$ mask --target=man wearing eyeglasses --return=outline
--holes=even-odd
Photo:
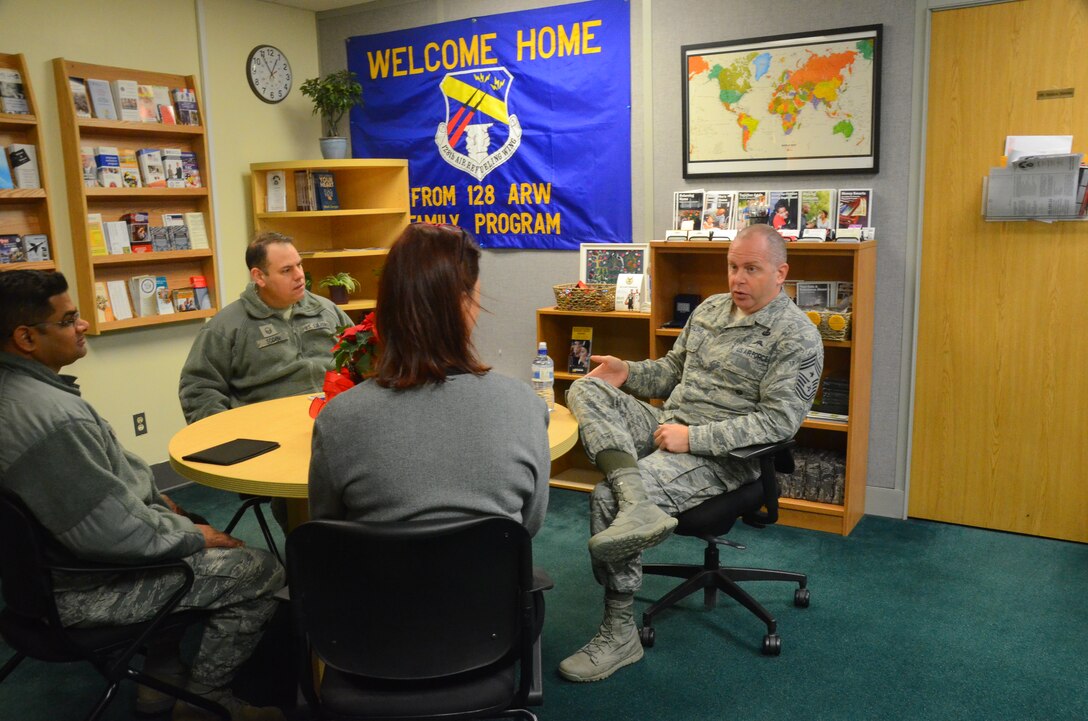
[[[181,558],[194,569],[195,582],[178,608],[212,610],[189,676],[188,688],[226,706],[234,719],[284,719],[279,709],[255,709],[234,698],[226,686],[255,647],[276,603],[271,595],[285,584],[283,569],[269,552],[241,547],[243,543],[203,523],[195,523],[154,487],[152,470],[141,458],[122,449],[110,425],[83,399],[73,377],[60,372],[87,354],[87,322],[81,319],[63,274],[32,270],[0,272],[0,421],[6,436],[0,447],[0,484],[20,498],[37,520],[68,552],[85,561],[119,564],[137,564]],[[54,578],[54,590],[62,623],[69,626],[88,627],[131,624],[149,620],[178,585],[178,573],[105,575],[95,583],[74,585],[63,577]],[[168,660],[149,653],[144,670],[151,675],[172,674]],[[209,718],[201,710],[179,701],[174,709],[173,720]],[[162,712],[175,705],[166,697]]]

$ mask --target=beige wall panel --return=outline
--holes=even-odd
[[[909,511],[910,516],[1088,542],[1088,444],[1084,441],[1088,392],[1084,369],[1088,353],[1088,306],[1083,298],[1088,264],[1088,223],[986,223],[981,217],[981,179],[1000,159],[1006,135],[1073,134],[1074,151],[1088,153],[1088,65],[1076,43],[1054,39],[1082,37],[1088,30],[1088,6],[1081,0],[1029,0],[933,13],[931,41],[923,238]],[[1073,99],[1036,100],[1036,91],[1075,87]]]

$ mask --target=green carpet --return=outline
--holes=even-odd
[[[592,636],[601,614],[601,592],[592,578],[586,551],[588,495],[555,489],[545,526],[534,542],[536,564],[549,570],[557,585],[548,595],[544,635],[545,705],[536,712],[547,721],[592,721],[598,719],[800,719],[997,720],[1088,719],[1088,546],[933,523],[866,517],[848,538],[782,527],[757,530],[741,525],[729,537],[750,546],[745,552],[722,548],[723,562],[808,572],[812,607],[794,608],[792,585],[767,583],[746,584],[777,618],[784,649],[777,659],[760,655],[763,624],[727,599],[716,610],[704,611],[699,594],[655,619],[656,644],[640,662],[597,684],[570,684],[557,677],[555,666]],[[82,667],[49,665],[27,660],[0,687],[0,718],[22,721],[60,721],[83,718],[101,685],[94,673]],[[175,500],[223,525],[238,502],[234,495],[194,486],[172,493]],[[702,543],[675,537],[646,555],[650,561],[699,562]],[[673,586],[675,579],[648,578],[637,602],[637,612]],[[114,721],[131,718],[131,686],[113,704],[104,718]],[[238,535],[259,545],[256,523],[247,520]],[[10,652],[0,644],[0,661]]]

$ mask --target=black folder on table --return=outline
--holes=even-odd
[[[184,456],[182,460],[222,465],[229,465],[240,462],[273,450],[280,447],[279,443],[272,441],[239,438]]]

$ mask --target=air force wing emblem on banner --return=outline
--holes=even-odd
[[[480,180],[511,157],[519,148],[522,132],[517,116],[509,113],[508,99],[513,77],[505,67],[486,67],[446,74],[440,84],[446,106],[446,120],[438,125],[435,141],[441,156],[448,163]]]

